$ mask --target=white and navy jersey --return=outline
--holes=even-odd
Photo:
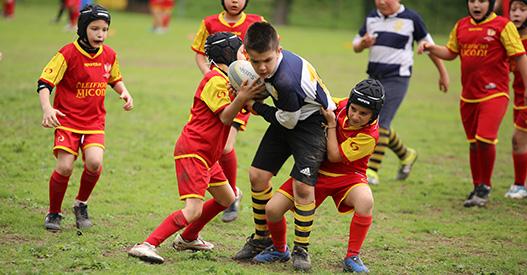
[[[375,44],[370,48],[369,55],[369,60],[367,73],[371,78],[380,79],[389,77],[400,76],[404,77],[411,76],[413,61],[413,42],[427,41],[433,44],[433,39],[427,31],[425,24],[419,14],[412,10],[406,9],[402,4],[399,10],[395,13],[389,16],[382,15],[379,10],[375,10],[368,14],[364,23],[354,41],[356,43],[367,33],[376,37]]]
[[[273,99],[276,109],[270,122],[277,121],[283,126],[289,129],[293,128],[299,120],[304,120],[315,112],[319,112],[321,106],[326,109],[334,110],[336,107],[334,103],[331,99],[331,95],[314,68],[309,62],[289,51],[282,50],[276,70],[269,78],[265,79],[266,87]]]

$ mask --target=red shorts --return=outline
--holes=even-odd
[[[316,209],[330,195],[333,199],[335,205],[340,213],[351,213],[354,209],[352,207],[343,203],[346,197],[354,187],[362,185],[368,185],[366,175],[349,175],[337,177],[331,177],[319,174],[315,187],[315,199]],[[280,187],[278,191],[290,199],[294,201],[293,188],[293,179],[290,178]]]
[[[228,184],[228,182],[219,163],[217,162],[210,168],[200,159],[196,157],[187,157],[189,156],[180,158],[175,157],[176,176],[178,181],[178,188],[181,200],[184,200],[188,198],[197,198],[202,199],[205,197],[205,193],[208,188],[212,186],[219,186]]]
[[[90,134],[84,134],[76,133],[62,129],[55,129],[55,135],[53,151],[55,156],[57,156],[57,150],[63,150],[77,157],[80,148],[83,153],[85,149],[92,146],[96,146],[105,149],[105,137],[104,133]]]
[[[149,2],[151,6],[153,6],[163,8],[171,8],[174,6],[175,2],[174,0],[150,0]]]
[[[80,10],[81,0],[65,0],[64,3],[65,7],[68,8],[74,8],[78,10],[79,8]]]
[[[239,125],[239,130],[244,131],[246,128],[251,113],[248,111],[244,109],[242,109],[235,117],[233,122]],[[236,128],[238,128],[237,126]]]
[[[514,124],[515,128],[522,131],[527,132],[527,108],[523,109],[517,109],[515,108],[513,112]]]
[[[485,101],[474,103],[468,103],[461,100],[460,107],[461,117],[463,125],[468,141],[472,143],[478,140],[487,143],[496,144],[499,127],[506,112],[509,99],[503,96],[493,98]]]

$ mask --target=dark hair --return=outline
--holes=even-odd
[[[244,45],[247,50],[252,50],[260,53],[265,52],[269,50],[274,50],[278,49],[279,45],[278,35],[276,31],[272,25],[266,22],[254,22],[248,29],[244,39]]]

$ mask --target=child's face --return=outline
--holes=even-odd
[[[224,0],[226,11],[231,15],[236,15],[240,13],[245,5],[246,1],[247,0]]]
[[[247,49],[247,54],[249,55],[249,59],[255,71],[260,77],[265,78],[269,77],[273,73],[275,68],[276,68],[279,56],[280,56],[281,48],[275,50],[271,49],[267,51],[260,53],[256,51]]]
[[[355,127],[362,127],[366,125],[370,120],[371,119],[373,114],[372,110],[354,103],[350,103],[350,106],[348,110],[348,122],[350,126]]]
[[[377,9],[385,16],[388,16],[397,12],[400,6],[400,1],[398,0],[375,0],[375,4]]]
[[[100,19],[98,20],[92,21],[87,27],[87,32],[86,30],[88,41],[92,47],[97,48],[103,45],[104,41],[107,37],[108,33],[108,29],[109,27],[106,21]]]
[[[470,14],[474,19],[479,20],[483,19],[487,12],[489,8],[489,4],[490,4],[488,0],[469,0],[468,3],[468,9]]]
[[[511,20],[517,28],[521,27],[524,22],[526,21],[527,17],[527,5],[522,2],[516,1],[514,2],[513,2],[510,8],[510,16]]]

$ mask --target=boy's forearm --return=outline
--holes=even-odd
[[[527,56],[525,55],[520,55],[522,56],[517,56],[515,59],[517,65],[523,81],[523,83],[527,83]],[[524,97],[527,97],[527,94],[524,94]]]
[[[446,60],[452,60],[456,58],[457,56],[458,55],[454,53],[449,50],[446,46],[434,45],[427,49],[430,53],[432,55],[441,59]]]
[[[204,75],[209,71],[210,71],[209,65],[207,61],[207,57],[204,55],[197,53],[196,52],[195,61],[199,69]]]
[[[445,66],[443,61],[438,57],[434,55],[429,55],[429,57],[434,64],[438,71],[440,75],[444,75],[448,73]]]
[[[219,117],[223,124],[227,125],[231,125],[234,120],[234,119],[243,107],[245,103],[244,101],[237,97],[220,113]]]
[[[113,90],[120,95],[124,92],[128,90],[127,89],[126,86],[125,86],[123,81],[121,81],[117,82],[113,87]]]
[[[39,99],[41,108],[43,112],[46,112],[48,110],[52,109],[52,107],[50,101],[50,92],[48,88],[44,88],[40,90],[39,91]]]

